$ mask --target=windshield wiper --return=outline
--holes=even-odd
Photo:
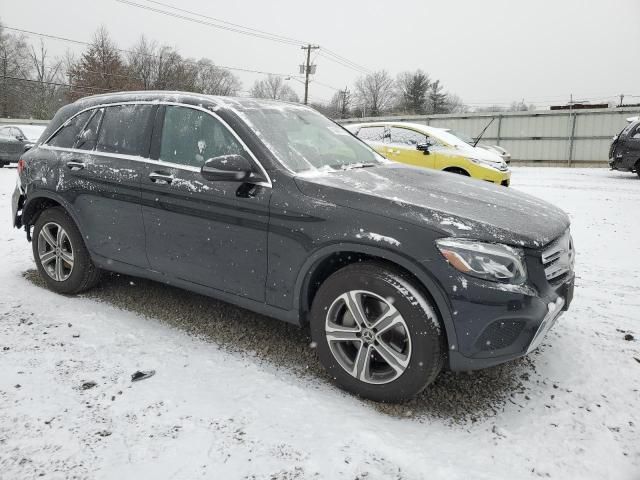
[[[358,168],[363,168],[374,167],[378,165],[375,163],[367,163],[361,162],[359,163],[350,164],[346,165],[342,165],[341,168],[344,170],[348,170]]]

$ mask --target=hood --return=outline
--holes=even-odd
[[[562,210],[538,198],[504,187],[458,175],[429,169],[417,168],[389,162],[381,166],[296,176],[296,182],[300,190],[306,195],[347,207],[404,221],[441,232],[443,236],[466,238],[532,248],[542,247],[558,237],[569,227],[570,220]]]
[[[498,153],[493,150],[486,149],[478,146],[474,147],[472,145],[465,144],[465,145],[450,149],[461,155],[471,158],[475,158],[493,163],[500,164],[504,164],[502,157]]]

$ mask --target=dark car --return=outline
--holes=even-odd
[[[308,325],[320,359],[335,380],[349,391],[379,401],[398,401],[413,396],[434,380],[443,367],[460,371],[486,367],[520,357],[534,349],[572,299],[574,253],[566,213],[536,198],[470,179],[389,162],[344,129],[313,110],[300,105],[242,98],[215,97],[185,93],[139,92],[88,97],[60,109],[37,146],[23,155],[18,165],[19,181],[13,197],[14,225],[26,228],[40,275],[52,290],[70,295],[94,286],[102,269],[157,280],[217,298],[301,326]]]
[[[609,151],[609,165],[611,169],[635,172],[640,178],[640,118],[635,118],[617,135],[614,138]]]
[[[37,125],[4,125],[0,127],[0,168],[11,163],[18,162],[20,155],[30,148],[36,143],[40,136],[45,131],[45,126]]]

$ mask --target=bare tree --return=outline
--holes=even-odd
[[[356,82],[355,89],[357,97],[366,115],[375,116],[379,115],[391,107],[394,96],[394,81],[385,70],[380,70],[359,78]]]
[[[42,119],[49,119],[54,115],[57,109],[64,104],[64,93],[61,84],[63,78],[62,73],[63,62],[59,59],[51,59],[43,43],[41,39],[38,51],[32,44],[29,55],[31,63],[34,83],[30,87],[29,104],[30,102],[30,115],[35,118]]]
[[[228,70],[217,66],[211,60],[202,58],[198,63],[197,91],[201,93],[212,95],[222,95],[229,96],[238,95],[242,88],[242,84],[239,78]]]
[[[465,105],[461,98],[457,95],[453,94],[448,94],[446,101],[446,109],[447,113],[463,113],[469,111],[469,106]]]
[[[263,98],[277,100],[281,100],[293,102],[300,102],[299,97],[291,87],[284,83],[283,77],[274,75],[268,75],[266,79],[256,80],[250,92],[251,96],[257,98]]]
[[[28,84],[24,79],[28,79],[30,70],[28,51],[24,38],[9,34],[5,34],[0,24],[0,117],[12,117],[25,115],[24,100],[24,92],[27,88]]]
[[[426,73],[419,69],[413,72],[403,72],[398,75],[396,82],[398,104],[398,108],[406,113],[418,114],[422,114],[426,113],[428,95],[431,84],[429,77]]]
[[[136,87],[145,90],[149,90],[154,88],[157,81],[157,53],[158,49],[156,41],[148,41],[143,34],[135,46],[129,51],[127,56],[129,73],[135,80],[137,84]]]

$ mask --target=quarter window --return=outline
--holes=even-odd
[[[147,157],[148,153],[151,124],[151,116],[155,107],[151,105],[143,105],[127,104],[107,107],[104,112],[95,150],[103,152]]]
[[[48,145],[63,148],[72,148],[79,134],[89,119],[92,113],[91,111],[87,111],[78,115],[66,122],[58,132],[49,140]]]
[[[96,146],[98,135],[98,131],[104,111],[105,110],[101,109],[94,113],[93,117],[89,121],[86,126],[78,137],[74,148],[85,150],[93,150]]]
[[[357,136],[361,139],[368,142],[383,142],[385,139],[385,127],[381,126],[376,127],[362,127],[358,133]]]
[[[407,146],[412,146],[414,147],[419,144],[423,144],[426,142],[427,136],[424,134],[411,130],[405,128],[401,128],[391,127],[391,143],[393,144]]]
[[[189,166],[200,167],[207,160],[214,157],[233,154],[244,155],[244,149],[227,128],[218,120],[206,112],[185,107],[167,106],[165,111],[160,152],[160,160]]]

